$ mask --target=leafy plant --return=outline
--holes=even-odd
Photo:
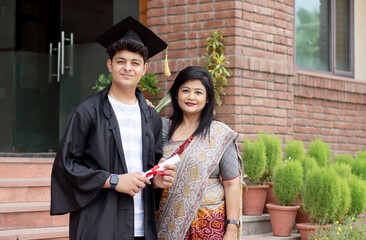
[[[357,152],[356,159],[365,159],[366,161],[366,151],[361,151],[361,150]]]
[[[362,179],[366,181],[366,158],[356,157],[356,159],[352,162],[351,167],[352,173],[358,176]]]
[[[340,201],[339,201],[341,193],[340,184],[340,179],[334,170],[331,168],[318,167],[310,171],[306,176],[303,188],[302,195],[303,208],[308,212],[311,219],[315,222],[320,224],[324,224],[332,222],[336,220],[337,215],[340,205]]]
[[[97,92],[101,91],[105,88],[112,83],[112,76],[110,73],[107,77],[103,74],[100,74],[96,82],[95,86],[92,87],[92,89],[96,89]]]
[[[227,78],[230,77],[231,72],[227,69],[230,64],[227,59],[224,53],[224,43],[228,41],[217,30],[213,32],[211,37],[206,38],[206,51],[208,51],[204,54],[205,60],[205,68],[211,75],[213,79],[214,86],[215,92],[215,99],[217,104],[221,107],[222,102],[219,94],[225,95],[224,86],[228,84]]]
[[[262,176],[265,170],[266,166],[266,161],[265,146],[263,142],[258,139],[254,140],[253,142],[247,139],[246,139],[243,145],[242,156],[242,160],[244,164],[245,168],[245,174],[244,178],[248,179],[251,182],[249,183],[254,185],[259,183],[259,180]]]
[[[354,175],[352,175],[348,180],[348,184],[350,189],[351,195],[351,205],[349,211],[350,214],[354,216],[360,213],[361,213],[365,212],[366,206],[366,184],[365,182]]]
[[[321,166],[325,167],[330,165],[331,161],[331,152],[329,144],[326,143],[322,141],[322,139],[318,138],[320,139],[313,140],[310,144],[309,148],[308,149],[308,154],[310,157],[314,157],[317,162],[319,166]]]
[[[343,154],[335,156],[333,162],[336,163],[344,163],[350,165],[351,165],[352,161],[354,160],[352,156],[353,155],[347,154]]]
[[[273,174],[273,170],[276,165],[281,163],[283,153],[282,152],[282,145],[281,140],[280,138],[273,135],[267,134],[260,134],[258,138],[263,142],[265,146],[266,161],[266,167],[265,172],[263,176],[264,180],[270,182],[272,181]]]
[[[301,163],[303,170],[303,174],[304,180],[308,172],[317,167],[318,167],[318,165],[315,159],[311,157],[305,155],[299,159],[300,164]]]
[[[346,217],[344,221],[335,223],[326,228],[317,228],[314,233],[309,239],[314,240],[326,239],[349,240],[362,240],[366,239],[366,218],[365,214],[360,214],[355,217],[351,216]]]
[[[336,219],[340,220],[345,218],[350,208],[351,200],[351,194],[349,186],[346,179],[340,179],[340,192],[341,192],[339,201],[340,203],[337,214],[336,215]]]
[[[332,167],[341,178],[347,179],[351,176],[352,172],[351,174],[351,168],[348,164],[344,163],[336,163],[332,165]]]
[[[291,140],[286,143],[285,151],[286,155],[286,159],[301,159],[304,155],[305,157],[305,152],[303,142],[298,140]]]
[[[273,183],[274,181],[273,190],[277,200],[284,206],[290,206],[295,199],[296,195],[298,195],[302,186],[303,180],[303,170],[300,162],[296,161],[287,161],[283,164],[277,165],[274,170]]]

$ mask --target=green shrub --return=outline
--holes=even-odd
[[[351,167],[352,173],[358,176],[362,179],[366,181],[366,158],[356,157],[356,159],[352,162]]]
[[[348,154],[344,154],[342,155],[338,155],[334,157],[334,163],[344,163],[350,165],[351,165],[351,164],[353,160],[353,159],[352,155]]]
[[[340,163],[338,162],[331,165],[332,167],[341,178],[345,178],[346,179],[350,177],[352,173],[351,172],[351,166],[345,163]]]
[[[311,219],[316,223],[323,224],[332,222],[336,219],[338,210],[340,205],[340,201],[339,201],[341,193],[340,184],[340,179],[332,168],[317,167],[307,173],[303,187],[302,196],[303,208],[308,212]]]
[[[284,158],[288,159],[290,158],[293,159],[299,159],[306,155],[305,154],[304,146],[302,141],[295,140],[291,140],[286,143],[286,147],[285,149],[286,157]]]
[[[264,145],[265,145],[266,161],[266,168],[265,172],[263,176],[264,180],[269,182],[272,181],[273,174],[273,170],[276,165],[281,163],[282,159],[282,146],[281,139],[278,137],[272,135],[266,134],[260,134],[258,138],[263,141]]]
[[[280,164],[275,167],[274,171],[273,182],[274,180],[273,190],[276,198],[279,203],[284,206],[289,206],[294,201],[296,196],[300,193],[300,190],[302,186],[303,180],[303,170],[300,162],[296,161],[287,161],[283,164]]]
[[[351,205],[349,210],[349,214],[354,216],[361,213],[364,213],[366,209],[366,183],[355,175],[352,175],[348,180],[348,184],[350,189],[351,195]]]
[[[242,157],[245,169],[245,173],[244,178],[248,179],[249,180],[251,184],[258,184],[260,178],[262,177],[266,167],[266,161],[265,146],[263,142],[257,139],[253,142],[247,139],[243,144]]]
[[[334,240],[366,240],[366,218],[365,214],[360,214],[356,217],[348,216],[343,222],[337,222],[333,224],[327,228],[317,228],[314,233],[309,239],[314,240],[327,240],[325,239]]]
[[[361,150],[357,152],[356,159],[362,159],[366,160],[366,151],[361,151]]]
[[[331,152],[329,144],[328,144],[324,142],[320,139],[316,139],[311,142],[309,147],[308,150],[308,154],[310,157],[314,157],[317,162],[319,166],[326,167],[330,165],[331,161]]]
[[[340,203],[337,214],[336,215],[336,219],[341,220],[343,220],[346,216],[350,208],[351,200],[351,194],[350,189],[348,183],[346,179],[340,179],[340,188],[341,192],[340,199]]]
[[[318,167],[318,165],[315,159],[306,155],[299,159],[300,164],[301,163],[303,170],[303,176],[305,179],[305,177],[309,171],[317,167]]]

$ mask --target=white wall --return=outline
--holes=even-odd
[[[354,3],[354,40],[355,46],[354,44],[355,60],[355,79],[358,80],[366,81],[366,26],[365,28],[366,22],[366,0],[355,0]]]

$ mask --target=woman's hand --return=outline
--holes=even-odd
[[[164,174],[163,178],[161,175],[155,175],[153,183],[155,188],[167,188],[171,187],[174,181],[175,177],[175,175],[176,165],[172,164],[169,164],[165,166]],[[165,159],[162,159],[158,162],[161,163],[165,161]]]
[[[223,240],[237,240],[238,230],[237,226],[234,224],[227,224],[227,226],[225,234]]]

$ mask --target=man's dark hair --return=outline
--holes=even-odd
[[[197,135],[202,134],[206,134],[210,127],[212,121],[214,117],[214,113],[213,113],[215,101],[214,92],[214,87],[212,78],[209,72],[205,69],[201,67],[195,66],[189,66],[181,71],[177,76],[172,86],[169,91],[171,97],[173,109],[173,114],[171,118],[171,126],[168,135],[170,139],[174,132],[181,123],[183,119],[183,113],[178,103],[178,92],[181,85],[188,80],[199,79],[204,86],[206,90],[207,96],[207,102],[205,106],[202,110],[200,116],[200,122],[198,127],[195,132]]]
[[[112,60],[115,54],[119,51],[126,50],[132,52],[137,53],[143,57],[143,58],[145,64],[147,59],[148,53],[148,49],[141,43],[134,40],[120,40],[113,43],[108,46],[107,50],[106,50],[109,56],[110,60]]]

